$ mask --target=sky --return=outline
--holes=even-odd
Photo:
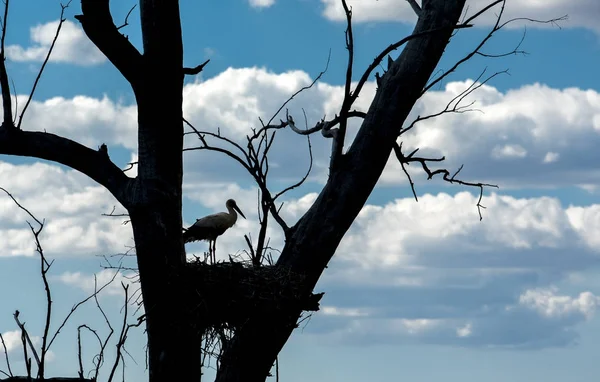
[[[482,74],[508,70],[465,98],[473,112],[446,115],[420,122],[402,138],[406,151],[419,147],[422,154],[447,157],[444,166],[453,171],[463,164],[462,179],[497,184],[499,189],[485,189],[481,222],[476,208],[478,190],[427,179],[417,167],[410,168],[419,199],[416,203],[401,167],[391,158],[369,200],[343,240],[314,292],[325,292],[320,309],[295,332],[279,357],[280,378],[288,382],[305,381],[506,381],[585,382],[598,379],[597,355],[600,350],[600,76],[596,75],[600,62],[600,4],[595,0],[508,0],[504,20],[517,17],[537,19],[568,18],[556,24],[517,22],[496,33],[482,51],[493,54],[510,51],[525,37],[520,48],[528,53],[495,58],[477,56],[420,98],[406,121],[438,112]],[[211,59],[201,74],[186,78],[183,109],[185,117],[199,129],[221,133],[240,143],[260,123],[259,118],[268,120],[291,94],[312,82],[332,55],[328,70],[314,87],[295,98],[287,107],[297,123],[306,117],[309,126],[338,112],[342,99],[347,54],[344,44],[345,19],[338,0],[231,0],[216,2],[181,1],[186,67]],[[46,223],[40,238],[46,257],[55,260],[49,273],[54,299],[51,333],[55,332],[74,305],[115,276],[115,281],[100,293],[98,303],[117,330],[124,315],[122,281],[132,295],[138,286],[131,271],[106,269],[133,245],[131,226],[121,218],[102,215],[125,211],[107,191],[80,173],[60,165],[31,158],[0,156],[0,186],[10,191],[19,202]],[[95,149],[105,142],[113,161],[124,169],[137,158],[136,109],[130,86],[87,39],[74,16],[80,13],[78,1],[69,6],[57,45],[23,121],[23,130],[57,133]],[[17,309],[39,348],[46,308],[35,243],[26,221],[31,219],[0,193],[0,326],[15,375],[25,373],[20,338],[13,314]],[[222,211],[227,198],[234,198],[246,216],[218,240],[217,257],[222,260],[245,249],[244,233],[257,237],[256,186],[236,163],[220,154],[191,149],[184,153],[184,219],[186,226],[205,214]],[[20,111],[58,26],[60,3],[53,0],[23,0],[11,3],[6,44],[7,65]],[[381,49],[411,33],[417,18],[405,0],[348,0],[353,9],[355,41],[355,82]],[[47,376],[77,376],[77,327],[85,322],[102,336],[110,332],[93,299],[77,310],[50,348]],[[277,192],[302,176],[309,165],[307,140],[286,129],[278,134],[271,158],[270,186]],[[281,214],[291,226],[309,208],[326,180],[331,142],[318,134],[311,139],[315,165],[306,185],[288,194]],[[461,30],[450,43],[434,75],[442,73],[476,46],[494,24],[497,7],[468,29]],[[143,330],[131,331],[125,373],[128,380],[146,379]],[[99,345],[90,332],[82,333],[85,373],[89,372]],[[122,31],[140,51],[139,10],[135,8]],[[112,1],[114,23],[121,25],[135,1]],[[355,106],[367,111],[376,88],[371,77]],[[272,248],[282,248],[283,236],[275,225],[268,229]],[[100,376],[105,378],[114,358],[114,336]],[[468,0],[467,17],[487,4],[487,0]],[[188,256],[199,255],[207,248],[206,242],[187,245]],[[350,143],[360,124],[352,120],[347,138]],[[128,322],[134,322],[141,313],[130,306]],[[184,147],[198,147],[198,142],[189,134]],[[124,257],[124,265],[134,265],[132,257]],[[0,353],[0,370],[8,370]]]

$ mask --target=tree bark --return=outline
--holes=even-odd
[[[330,176],[326,185],[313,205],[292,229],[279,259],[277,265],[306,276],[305,293],[312,292],[320,276],[335,252],[342,238],[362,208],[377,182],[388,160],[403,123],[417,100],[441,57],[464,7],[465,0],[448,1],[444,0],[424,0],[421,14],[413,33],[432,31],[410,41],[385,75],[360,129],[349,150],[342,158],[342,163]],[[264,381],[276,358],[294,329],[301,312],[297,310],[253,319],[238,332],[224,353],[217,382],[255,382]],[[261,351],[255,351],[259,343]]]
[[[132,83],[138,107],[138,186],[134,192],[133,202],[129,209],[133,228],[146,317],[148,344],[150,382],[181,381],[199,381],[201,376],[200,357],[200,334],[194,326],[187,311],[189,302],[178,281],[185,265],[185,254],[182,239],[182,167],[183,129],[182,100],[183,78],[183,48],[178,1],[169,0],[148,0],[140,2],[141,23],[144,51],[137,81]]]
[[[148,344],[148,363],[150,382],[176,381],[199,381],[201,376],[200,357],[201,336],[187,312],[189,303],[179,281],[185,262],[185,254],[181,235],[182,219],[182,172],[183,124],[182,120],[183,48],[178,0],[140,0],[140,9],[143,44],[143,54],[139,53],[116,28],[110,14],[108,0],[82,0],[83,15],[78,17],[87,35],[108,58],[130,83],[135,94],[138,111],[138,175],[127,187],[128,201],[124,206],[128,209],[133,229],[146,321]]]

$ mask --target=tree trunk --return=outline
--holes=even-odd
[[[327,264],[335,252],[342,238],[362,208],[377,182],[388,160],[403,123],[416,102],[442,55],[462,11],[465,1],[424,0],[421,14],[413,33],[431,32],[410,41],[385,75],[358,134],[339,167],[331,174],[325,187],[309,210],[292,229],[292,233],[287,240],[277,265],[306,276],[305,293],[311,293]],[[264,381],[278,354],[296,326],[301,311],[288,311],[266,317],[255,317],[237,333],[223,357],[217,382],[260,382]],[[259,344],[261,351],[255,351]]]
[[[179,282],[182,269],[185,265],[185,254],[182,239],[182,159],[183,137],[182,106],[183,70],[183,50],[178,2],[171,0],[140,1],[141,21],[144,51],[140,71],[140,80],[132,84],[138,107],[138,176],[132,190],[134,198],[129,208],[133,229],[146,318],[148,345],[150,382],[179,381],[199,381],[201,376],[200,355],[201,338],[187,310],[190,303]]]

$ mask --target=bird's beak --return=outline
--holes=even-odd
[[[244,215],[237,205],[234,205],[233,208],[245,219],[246,219]]]

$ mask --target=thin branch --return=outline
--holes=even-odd
[[[100,368],[104,362],[104,355],[108,342],[114,333],[114,330],[109,320],[99,302],[97,292],[94,296],[94,300],[98,309],[102,315],[110,331],[103,342],[101,342],[99,351],[96,357],[95,368],[95,374],[93,378],[97,381]],[[94,277],[95,283],[95,290],[97,283],[96,277]]]
[[[525,52],[518,50],[525,36],[523,36],[517,47],[510,52],[503,54],[492,55],[483,53],[480,52],[481,48],[490,40],[495,33],[510,23],[521,20],[526,20],[532,22],[543,24],[557,24],[558,21],[564,21],[567,16],[546,20],[537,20],[526,18],[517,18],[511,19],[503,23],[501,23],[505,8],[506,0],[496,0],[476,13],[465,21],[466,24],[471,22],[494,6],[501,4],[501,7],[495,23],[491,30],[487,34],[472,51],[459,60],[448,70],[425,86],[421,94],[423,94],[452,73],[455,72],[458,67],[476,55],[487,57],[502,57],[513,54],[524,54]]]
[[[324,118],[313,127],[312,128],[300,129],[296,126],[294,121],[291,115],[287,115],[288,123],[287,123],[294,132],[301,135],[309,135],[320,131],[322,132],[330,132],[332,128],[338,125],[341,121],[341,117],[337,115],[331,120],[327,121],[326,122]],[[356,110],[346,112],[348,118],[354,117],[365,118],[367,114],[364,112]],[[324,133],[324,136],[331,137],[329,134],[329,136]]]
[[[128,354],[124,346],[127,339],[128,332],[130,328],[137,327],[144,323],[144,319],[138,319],[137,323],[131,324],[127,324],[128,312],[128,290],[129,286],[121,283],[124,291],[125,297],[124,309],[123,318],[123,322],[118,342],[116,346],[116,355],[114,364],[109,376],[107,382],[111,382],[114,376],[116,370],[118,366],[119,362],[123,360],[123,352]]]
[[[478,182],[478,183],[463,181],[455,178],[462,171],[463,165],[451,176],[449,171],[445,169],[438,169],[433,171],[429,169],[427,162],[440,162],[445,160],[445,157],[437,158],[423,158],[414,156],[418,149],[415,150],[406,157],[402,152],[401,146],[394,142],[394,152],[398,161],[402,164],[409,164],[412,162],[416,162],[420,163],[423,169],[428,176],[428,180],[432,179],[435,175],[442,174],[443,180],[452,184],[456,183],[461,185],[475,187],[479,188],[480,193],[477,205],[480,221],[483,219],[481,210],[486,208],[481,203],[483,195],[483,191],[484,187],[488,187],[499,188],[498,185],[484,183]],[[411,188],[414,196],[417,198],[414,184],[411,179]]]
[[[479,81],[483,76],[487,69],[484,69],[476,79],[463,91],[449,101],[444,109],[436,113],[430,114],[426,116],[417,116],[408,127],[401,129],[399,136],[409,131],[419,122],[437,117],[449,113],[457,113],[459,114],[467,112],[476,111],[476,109],[469,108],[474,104],[474,101],[466,105],[461,105],[462,101],[468,96],[483,86],[488,82],[497,76],[503,74],[508,74],[507,70],[496,72],[480,82]]]
[[[204,63],[200,64],[193,68],[184,67],[183,69],[183,73],[187,75],[194,75],[199,74],[210,61],[210,59],[207,59]]]
[[[472,28],[472,25],[466,22],[458,25],[436,28],[414,33],[390,45],[378,55],[365,71],[358,82],[351,99],[349,106],[351,107],[358,97],[364,86],[368,81],[371,74],[381,63],[386,56],[408,42],[416,38],[422,37],[427,35],[444,31],[449,28],[456,29]]]
[[[8,372],[7,376],[12,377],[13,375],[9,359],[7,347],[3,337],[1,333],[0,334],[0,340],[2,344],[5,355],[6,365],[7,363]]]
[[[331,55],[331,49],[329,51],[325,67],[317,76],[311,83],[310,85],[303,87],[290,96],[280,107],[273,115],[267,123],[265,127],[270,125],[275,118],[287,104],[293,100],[296,96],[304,91],[309,89],[313,87],[316,82],[320,80],[323,75],[327,72],[329,66]],[[257,136],[261,134],[261,130],[257,134]]]
[[[421,8],[415,0],[406,0],[410,5],[417,16],[418,17],[420,17],[422,12],[422,10]]]
[[[0,41],[0,86],[2,91],[3,111],[4,113],[2,125],[8,128],[14,126],[13,122],[11,100],[10,85],[9,87],[8,76],[5,63],[6,58],[5,55],[5,40],[8,20],[9,0],[5,0],[4,15],[2,25],[2,29]]]
[[[193,129],[195,133],[202,143],[202,146],[188,148],[184,148],[183,151],[204,150],[214,151],[223,153],[235,160],[243,166],[247,171],[252,172],[252,171],[248,163],[244,162],[240,157],[233,153],[228,150],[208,145],[204,135],[212,136],[225,141],[239,148],[245,154],[244,150],[236,143],[227,138],[223,137],[218,134],[207,132],[201,132],[196,129],[191,123],[184,119],[184,121],[189,127]]]
[[[11,193],[2,187],[0,187],[0,190],[6,193],[12,200],[17,206],[20,209],[27,213],[38,225],[42,226],[44,223],[40,221],[27,209],[20,204],[14,197]]]
[[[33,85],[29,96],[21,113],[16,128],[19,129],[21,128],[21,124],[26,111],[30,103],[33,98],[35,91],[40,80],[44,70],[49,60],[61,30],[63,24],[66,20],[64,16],[65,9],[69,7],[71,0],[65,5],[61,4],[61,11],[58,26],[51,44],[49,48],[45,58],[39,70]]]
[[[119,30],[129,25],[128,22],[129,17],[130,15],[137,5],[138,4],[134,4],[134,6],[130,9],[126,15],[124,22],[121,26],[117,27],[117,30]]]
[[[339,117],[340,119],[339,127],[337,133],[333,136],[332,149],[332,153],[330,163],[330,171],[334,171],[341,159],[343,150],[348,120],[348,113],[353,102],[351,87],[352,79],[354,56],[354,44],[352,26],[352,10],[347,6],[346,0],[342,0],[342,4],[346,16],[347,26],[345,33],[346,43],[346,48],[348,51],[348,59],[345,82],[344,95]]]
[[[49,349],[56,338],[62,329],[67,323],[70,318],[75,312],[77,309],[88,301],[93,298],[95,299],[99,293],[113,282],[117,275],[118,271],[112,276],[113,277],[97,290],[95,287],[95,291],[90,295],[73,306],[70,311],[63,320],[49,342],[47,348]],[[95,280],[97,278],[94,276]]]
[[[131,162],[127,163],[128,168],[127,166],[126,168],[121,171],[126,172],[132,169],[133,169],[134,165],[136,165],[140,162],[136,161],[133,161],[135,162]]]
[[[41,363],[35,348],[25,327],[25,323],[21,323],[19,319],[19,312],[20,311],[16,310],[13,316],[17,324],[21,331],[25,355],[25,359],[27,359],[27,344],[28,344],[36,360],[38,366],[39,368]],[[30,373],[30,366],[28,371]]]
[[[285,188],[276,194],[273,198],[273,202],[278,198],[283,195],[287,192],[299,187],[304,183],[310,174],[313,166],[313,158],[312,147],[310,139],[310,135],[306,135],[307,139],[309,156],[309,166],[304,176],[297,182]],[[306,114],[304,112],[305,119],[306,123]]]

